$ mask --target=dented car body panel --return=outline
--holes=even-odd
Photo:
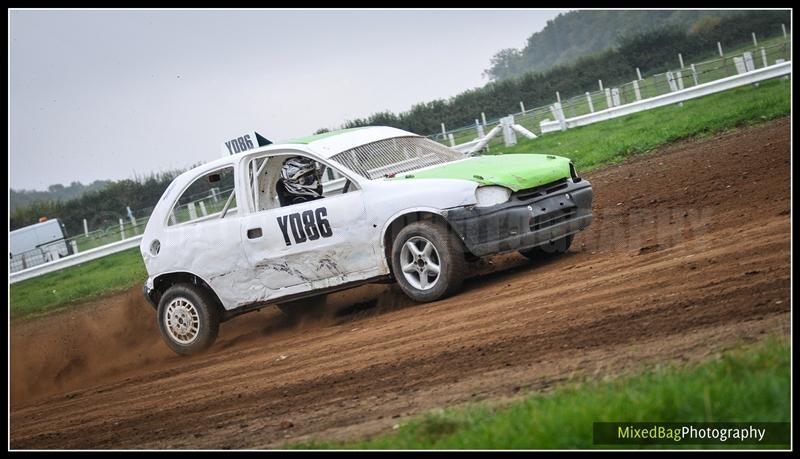
[[[324,134],[221,158],[179,175],[165,191],[148,222],[139,248],[149,275],[144,292],[154,305],[158,303],[160,280],[186,275],[208,287],[230,315],[265,305],[391,277],[391,268],[387,258],[393,222],[422,215],[437,216],[448,223],[474,255],[482,256],[535,245],[585,228],[591,221],[591,184],[576,177],[568,159],[538,155],[508,155],[516,158],[469,158],[414,134],[388,127],[369,127]],[[324,198],[288,206],[280,206],[274,192],[276,176],[284,159],[296,155],[310,157],[324,168],[332,170]],[[225,209],[207,212],[211,201],[200,202],[201,215],[192,200],[184,210],[186,195],[206,177],[230,173],[234,174]],[[575,219],[531,237],[532,223],[549,212],[534,210],[532,204],[546,201],[551,210],[574,209]],[[479,202],[482,188],[508,188],[508,202],[487,206]],[[568,183],[567,190],[549,196],[546,189],[524,195],[527,190],[552,183],[555,179]],[[365,177],[367,165],[373,170],[392,170],[381,177]],[[214,194],[214,202],[219,208],[223,199]],[[368,154],[372,145],[376,148],[375,158]],[[350,152],[346,162],[337,161]]]

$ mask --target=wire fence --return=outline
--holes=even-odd
[[[588,91],[560,100],[565,119],[571,118],[646,99],[736,75],[742,72],[766,67],[782,60],[787,61],[791,59],[791,41],[787,39],[758,46],[746,46],[736,49],[734,53],[658,73],[642,74],[641,79],[637,79],[610,87]],[[485,125],[481,120],[473,124],[430,135],[427,137],[448,146],[458,145],[478,139],[500,123],[500,117],[486,120]],[[541,135],[541,122],[552,121],[557,119],[550,104],[511,114],[515,122],[537,135]],[[504,145],[502,136],[495,136],[487,146],[489,152],[494,148]]]

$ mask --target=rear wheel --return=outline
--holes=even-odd
[[[158,306],[158,323],[161,334],[168,346],[176,353],[182,355],[191,355],[206,349],[212,345],[218,334],[220,319],[219,311],[213,298],[204,290],[194,285],[182,283],[171,286],[163,295]]]
[[[573,235],[569,235],[560,239],[543,244],[543,245],[532,248],[518,251],[524,256],[530,259],[539,259],[565,253],[571,245],[573,239]]]
[[[424,302],[434,301],[455,293],[460,287],[466,272],[465,250],[462,242],[444,225],[429,221],[423,221],[410,224],[401,230],[393,243],[391,260],[394,275],[399,285],[406,295],[415,301]]]

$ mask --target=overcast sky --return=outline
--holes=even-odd
[[[274,141],[311,134],[321,127],[335,128],[346,120],[385,110],[404,111],[416,103],[450,96],[487,83],[482,74],[497,50],[523,47],[528,37],[564,10],[503,11],[10,11],[10,188],[43,189],[52,184],[128,178],[218,158],[222,141],[252,129]]]

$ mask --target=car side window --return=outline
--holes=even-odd
[[[188,222],[216,217],[229,216],[236,211],[236,205],[234,175],[234,170],[232,166],[209,173],[197,178],[182,194],[175,203],[170,213],[168,225],[174,225]]]
[[[339,173],[335,168],[327,167],[322,181],[323,187],[323,195],[327,197],[354,191],[357,187],[345,176]]]
[[[289,206],[315,200],[326,198],[347,192],[352,192],[358,187],[336,169],[305,156],[293,154],[282,154],[272,156],[253,158],[247,166],[249,190],[252,194],[252,200],[256,211]],[[296,178],[292,181],[286,182],[282,177],[282,172],[285,167],[288,174]],[[257,173],[257,180],[253,179]]]

